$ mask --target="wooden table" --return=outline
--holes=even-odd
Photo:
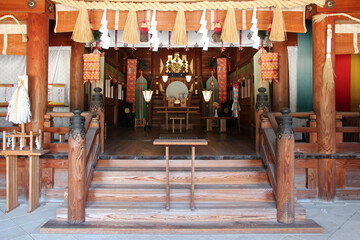
[[[200,108],[198,107],[155,107],[152,109],[159,113],[165,113],[165,124],[166,130],[169,130],[169,126],[168,122],[169,118],[169,114],[181,114],[181,113],[186,115],[186,123],[185,121],[186,126],[186,130],[189,130],[189,115],[193,113],[198,113]]]
[[[180,133],[182,133],[182,120],[186,120],[185,119],[184,117],[170,117],[170,120],[172,120],[172,131],[174,134],[175,130],[175,120],[179,120],[180,124]]]
[[[30,164],[29,175],[30,182],[29,185],[29,213],[36,209],[39,205],[40,187],[40,177],[39,173],[40,169],[39,156],[45,154],[50,150],[4,150],[0,153],[6,157],[6,212],[9,212],[18,206],[18,201],[17,170],[17,166],[18,156],[29,156],[29,166]]]
[[[195,163],[194,165],[195,157],[195,146],[204,145],[208,145],[208,142],[204,139],[155,139],[153,143],[155,145],[165,145],[166,170],[166,210],[170,210],[170,189],[169,168],[169,147],[170,145],[177,146],[192,146],[191,172],[191,210],[195,210],[194,199],[194,192],[195,188],[194,185]]]
[[[216,121],[217,121],[218,124],[220,120],[220,131],[221,133],[226,132],[226,120],[229,119],[235,119],[232,117],[201,117],[201,119],[206,119],[206,127],[207,131],[212,131],[213,129],[213,122]]]

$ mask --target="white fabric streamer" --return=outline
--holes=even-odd
[[[23,80],[19,78],[18,81],[18,86],[13,95],[9,104],[6,119],[7,120],[16,124],[26,123],[31,121],[30,101],[29,99],[28,92],[25,86],[24,87],[24,82]]]
[[[35,141],[36,149],[39,150],[40,150],[40,147],[39,138],[37,135]]]

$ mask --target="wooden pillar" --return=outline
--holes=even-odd
[[[255,135],[256,141],[256,152],[259,153],[260,140],[261,132],[260,134],[261,124],[261,115],[269,111],[268,98],[267,94],[264,92],[266,92],[266,88],[260,87],[258,90],[259,93],[257,94],[256,107],[256,120],[255,118],[256,126],[256,131]]]
[[[278,222],[289,224],[293,223],[295,220],[294,195],[294,157],[294,147],[295,149],[294,130],[292,124],[292,118],[289,114],[290,110],[287,108],[281,110],[282,115],[279,119],[279,124],[277,132],[277,137],[276,144],[277,142],[276,154],[277,158],[276,165],[276,175],[277,191],[276,195],[277,205],[277,218]]]
[[[274,52],[278,52],[279,54],[279,81],[278,83],[274,82],[273,85],[273,106],[272,111],[279,112],[281,108],[289,107],[289,81],[288,62],[287,41],[282,41],[284,42],[276,42],[274,45]]]
[[[86,192],[85,188],[86,182],[86,165],[85,128],[84,124],[85,120],[83,116],[81,116],[82,110],[78,109],[73,109],[74,116],[70,120],[69,136],[68,153],[68,223],[73,224],[81,223],[85,221],[85,214]]]
[[[46,113],[47,108],[48,78],[48,58],[49,36],[49,17],[45,14],[30,13],[28,16],[27,25],[27,34],[28,38],[27,47],[27,61],[28,89],[31,105],[31,112],[32,114],[31,121],[28,126],[33,132],[43,128],[44,120],[44,116]]]
[[[70,72],[70,110],[77,108],[82,109],[84,109],[84,97],[83,74],[83,63],[84,45],[83,43],[79,43],[77,42],[71,41],[71,45],[72,49],[71,49]]]
[[[105,124],[104,117],[104,109],[103,94],[101,94],[101,88],[97,87],[95,89],[94,87],[94,92],[92,95],[91,108],[91,112],[97,113],[100,117],[100,131],[101,129],[100,136],[100,141],[101,153],[105,152],[104,151],[104,133],[105,129],[104,128]]]
[[[313,107],[316,115],[317,127],[317,136],[318,150],[320,154],[331,154],[336,153],[335,103],[335,86],[330,90],[323,88],[323,71],[326,55],[326,34],[327,28],[326,21],[322,21],[317,23],[313,23],[313,100],[314,98]],[[319,159],[318,176],[319,197],[320,199],[329,201],[334,199],[336,186],[335,185],[336,172],[335,159]]]

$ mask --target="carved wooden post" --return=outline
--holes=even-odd
[[[294,201],[294,149],[295,145],[294,138],[294,130],[292,124],[292,118],[289,114],[291,109],[285,108],[281,110],[282,115],[279,119],[279,124],[277,132],[277,145],[276,152],[277,160],[276,164],[277,200],[277,218],[278,222],[289,224],[294,222],[295,218]]]
[[[45,115],[44,118],[44,127],[52,127],[54,126],[53,117],[50,115]],[[53,133],[48,132],[44,132],[44,142],[45,144],[49,144],[53,142]]]
[[[83,116],[81,116],[82,110],[78,109],[73,110],[74,115],[70,119],[69,137],[68,178],[68,222],[71,224],[80,223],[85,221],[85,208],[86,196],[85,192],[86,176],[86,158],[85,135],[86,137],[84,122],[85,120]]]
[[[104,152],[104,130],[105,132],[104,125],[104,111],[103,94],[101,93],[102,89],[98,87],[96,87],[95,89],[94,87],[94,92],[92,96],[91,112],[97,113],[100,117],[100,141],[101,153]]]
[[[268,98],[267,94],[264,92],[266,92],[266,88],[260,87],[258,90],[259,93],[257,94],[256,107],[256,120],[255,118],[256,126],[256,131],[255,135],[256,139],[256,152],[259,153],[260,136],[261,122],[261,115],[269,111]]]

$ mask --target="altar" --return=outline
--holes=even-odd
[[[185,129],[188,130],[189,130],[189,122],[190,114],[194,114],[199,113],[200,109],[200,107],[198,106],[190,106],[188,107],[154,107],[153,110],[154,112],[161,113],[165,115],[165,126],[166,130],[169,130],[169,114],[179,115],[180,114],[185,115]]]

